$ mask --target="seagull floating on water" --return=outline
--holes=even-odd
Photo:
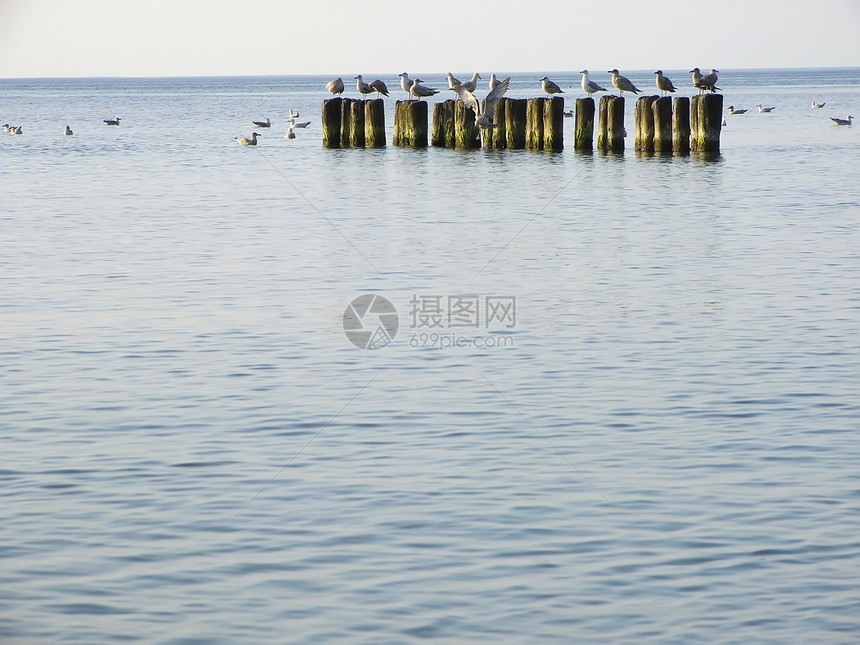
[[[301,115],[297,112],[293,112],[293,111],[291,108],[289,111],[288,118],[290,119],[294,119],[299,117]]]
[[[735,109],[733,105],[728,107],[728,111],[730,115],[738,115],[743,114],[747,112],[747,109]]]
[[[389,96],[388,90],[386,85],[381,79],[376,79],[369,83],[370,88],[377,92],[377,97],[380,98],[380,95]]]
[[[71,129],[69,125],[66,125],[64,131],[64,135],[71,136],[69,135],[73,135],[73,131]]]
[[[345,89],[344,84],[342,78],[339,77],[335,79],[328,82],[325,87],[333,95],[341,95]]]
[[[612,76],[611,81],[614,87],[619,90],[620,94],[618,95],[623,96],[623,91],[628,91],[637,94],[641,91],[626,77],[620,75],[618,69],[614,69],[608,71]]]
[[[772,112],[775,108],[775,106],[768,107],[764,107],[760,104],[756,105],[759,113],[767,113]]]
[[[814,102],[816,101],[812,101],[812,108],[818,109],[823,108],[826,104],[825,102],[819,103]]]
[[[257,146],[257,137],[260,136],[257,132],[252,132],[251,138],[240,137],[236,137],[236,140],[239,144],[244,145]]]
[[[574,111],[572,110],[567,110],[563,112],[563,116],[566,118],[569,118],[574,117]]]
[[[602,87],[597,83],[589,79],[587,68],[579,72],[582,76],[581,84],[582,88],[587,94],[589,96],[598,91],[608,91],[606,88]]]
[[[294,119],[290,119],[289,126],[291,128],[306,128],[311,123],[310,121],[302,122],[298,122],[293,118]]]
[[[271,127],[271,123],[268,117],[267,117],[265,121],[252,121],[253,124],[258,127],[263,128],[267,128]]]
[[[113,126],[118,126],[120,121],[120,117],[118,117],[114,119],[107,119],[103,120],[106,125]]]
[[[854,117],[849,115],[844,119],[834,117],[830,117],[833,122],[838,125],[845,125],[849,126],[852,125],[852,121]]]
[[[542,88],[545,93],[549,96],[559,93],[563,93],[560,87],[554,82],[548,79],[549,78],[545,76],[540,79],[542,84]]]
[[[293,130],[293,126],[290,126],[284,136],[285,139],[294,139],[296,136]]]
[[[655,84],[660,91],[662,96],[666,93],[673,93],[677,90],[669,78],[664,76],[662,70],[658,70],[654,72],[655,76]]]
[[[412,83],[410,90],[411,95],[419,98],[424,98],[432,96],[438,93],[439,91],[419,84],[423,82],[421,79],[415,79]]]
[[[484,112],[480,113],[480,104],[470,90],[468,90],[464,84],[457,85],[454,90],[465,105],[473,110],[476,116],[475,125],[484,128],[493,126],[494,113],[496,105],[508,89],[510,78],[509,77],[499,83],[496,88],[489,92],[484,102]]]

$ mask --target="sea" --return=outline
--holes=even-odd
[[[575,152],[573,119],[565,119],[564,151],[403,149],[390,145],[394,101],[406,98],[395,72],[377,75],[388,84],[386,148],[330,150],[321,145],[320,110],[330,76],[12,79],[0,80],[0,120],[22,127],[22,135],[0,134],[0,496],[0,639],[1,643],[344,643],[348,644],[483,643],[858,643],[860,636],[860,124],[838,127],[829,117],[860,116],[860,68],[720,71],[723,102],[747,113],[726,116],[719,155],[642,155],[633,151],[633,97],[626,96],[628,143],[622,155]],[[509,97],[539,96],[542,71],[512,75]],[[582,93],[577,71],[553,74],[570,109]],[[664,71],[684,95],[695,94],[686,69]],[[655,94],[652,70],[623,72],[640,87]],[[445,71],[410,73],[442,91]],[[291,111],[310,124],[284,139]],[[235,142],[254,130],[262,134],[255,148]],[[591,78],[608,86],[609,74],[592,69]],[[350,72],[345,96],[358,97]]]

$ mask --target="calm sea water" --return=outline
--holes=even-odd
[[[0,81],[0,119],[24,127],[23,136],[0,135],[2,206],[0,294],[2,466],[0,638],[4,643],[571,643],[856,643],[860,635],[860,228],[860,127],[834,127],[828,116],[860,115],[860,70],[722,71],[725,103],[753,110],[727,119],[720,157],[637,158],[631,145],[623,156],[576,155],[568,119],[565,152],[414,150],[322,150],[318,112],[326,77],[9,80]],[[366,294],[383,295],[397,311],[398,333],[390,344],[370,351],[354,347],[341,328],[349,301]],[[540,72],[513,78],[511,97],[537,96]],[[254,149],[233,142],[267,116],[274,123]],[[293,140],[282,139],[290,108],[312,123]],[[580,76],[555,74],[572,108]],[[358,305],[361,328],[376,329],[380,317]],[[653,87],[649,70],[628,75],[642,87]],[[443,74],[421,73],[428,84],[443,87]],[[389,108],[402,94],[391,74]],[[755,103],[777,106],[770,115],[755,113]],[[666,73],[687,89],[683,70]],[[101,123],[119,115],[120,128]]]

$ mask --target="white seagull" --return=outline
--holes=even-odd
[[[491,76],[489,80],[489,86],[490,90],[493,90],[497,88],[500,83],[497,79],[495,74],[491,72]]]
[[[412,83],[410,90],[410,94],[418,98],[424,98],[432,96],[438,93],[438,90],[432,89],[419,84],[424,81],[420,79],[415,79]]]
[[[587,94],[589,96],[598,91],[607,91],[606,88],[602,87],[597,83],[589,79],[587,68],[579,72],[582,76],[581,84],[582,88]]]
[[[118,126],[120,121],[120,117],[118,117],[114,119],[107,119],[103,120],[106,125],[113,126]]]
[[[253,132],[250,138],[240,137],[236,137],[236,141],[240,144],[243,145],[257,146],[257,136],[261,136],[257,132]]]
[[[470,80],[460,84],[470,92],[474,92],[477,87],[477,81],[481,78],[479,74],[475,72]]]
[[[552,94],[563,93],[562,89],[554,82],[547,78],[549,77],[543,76],[540,80],[542,84],[542,89],[548,96],[552,96]]]
[[[495,107],[498,102],[506,92],[511,78],[509,77],[499,83],[496,88],[489,92],[485,100],[484,112],[480,113],[480,104],[472,93],[462,84],[458,85],[455,90],[465,105],[473,110],[476,116],[475,125],[484,128],[493,127],[493,122]]]
[[[842,119],[835,117],[830,117],[833,122],[838,125],[845,125],[849,126],[852,125],[852,121],[854,117],[849,114],[846,119]]]
[[[291,119],[295,119],[299,117],[301,115],[297,112],[293,112],[292,108],[291,110],[290,108],[288,118]]]
[[[267,128],[271,127],[271,123],[268,117],[267,117],[265,121],[252,121],[253,124],[258,127],[263,128]]]
[[[764,107],[760,104],[756,105],[759,113],[767,113],[772,112],[775,108],[775,106],[768,107]]]
[[[655,76],[655,84],[663,96],[667,93],[673,93],[677,90],[669,78],[664,76],[662,70],[658,70],[654,72]]]
[[[293,130],[293,126],[290,126],[284,136],[285,139],[294,139],[296,136]]]
[[[293,117],[289,123],[289,128],[307,128],[311,122],[310,121],[302,122],[297,122]]]
[[[328,82],[325,87],[333,95],[341,95],[345,88],[342,78],[339,77],[335,79]],[[298,116],[298,114],[295,115]]]
[[[812,101],[812,108],[817,109],[823,108],[826,104],[825,102],[819,103],[814,102],[816,101]]]
[[[399,74],[401,81],[400,80],[401,87],[409,96],[409,100],[412,100],[411,88],[413,81],[409,78],[407,72],[402,72],[404,73]]]
[[[614,87],[619,90],[620,94],[618,95],[623,96],[623,91],[628,91],[637,94],[641,91],[626,77],[620,75],[618,69],[614,69],[607,72],[612,75],[611,80]]]
[[[743,114],[747,112],[747,109],[735,109],[733,105],[732,107],[731,104],[728,108],[728,110],[730,115],[738,115]]]
[[[455,90],[455,87],[462,84],[460,80],[453,76],[451,72],[448,72],[446,75],[447,82],[448,80],[449,89]]]
[[[70,136],[68,135],[73,135],[73,131],[71,129],[69,125],[66,125],[64,131],[64,135]]]

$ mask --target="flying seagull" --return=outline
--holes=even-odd
[[[462,84],[456,86],[455,90],[465,105],[473,110],[476,116],[475,125],[484,128],[493,126],[494,113],[496,105],[508,89],[510,78],[509,77],[499,83],[496,88],[489,92],[485,100],[484,112],[480,113],[480,104],[472,93]]]

